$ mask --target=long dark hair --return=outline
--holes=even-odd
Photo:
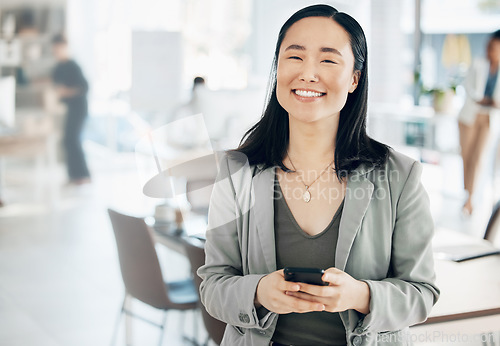
[[[286,154],[289,140],[289,124],[288,113],[278,102],[276,92],[278,55],[282,42],[288,30],[295,22],[307,17],[329,17],[343,27],[350,37],[351,48],[354,56],[354,71],[359,71],[360,75],[357,87],[354,92],[348,94],[345,106],[340,112],[339,126],[337,132],[334,161],[337,178],[341,180],[349,173],[363,163],[378,166],[386,162],[388,154],[388,147],[368,137],[366,129],[368,82],[367,53],[366,39],[363,30],[356,20],[347,14],[340,12],[328,5],[314,5],[302,9],[291,16],[284,24],[280,30],[274,56],[265,109],[261,118],[255,125],[246,132],[241,141],[239,147],[235,150],[246,155],[251,165],[258,164],[263,164],[267,167],[278,166],[286,171],[290,171],[282,162]]]

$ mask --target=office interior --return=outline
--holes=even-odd
[[[6,0],[0,1],[0,253],[0,345],[157,345],[162,331],[158,326],[120,312],[125,292],[115,236],[107,209],[146,220],[165,280],[193,280],[193,268],[185,253],[163,239],[158,225],[183,230],[186,237],[204,234],[211,181],[216,173],[212,161],[206,160],[211,154],[236,147],[245,132],[261,117],[278,29],[293,12],[317,1],[297,0]],[[429,195],[440,249],[463,239],[462,246],[482,244],[500,248],[500,235],[484,241],[485,232],[500,198],[500,117],[490,117],[490,131],[480,164],[472,215],[462,213],[465,197],[457,115],[465,99],[464,78],[474,59],[484,57],[489,35],[500,28],[500,0],[328,0],[322,1],[350,14],[361,23],[368,40],[369,62],[368,134],[424,164],[422,181]],[[491,266],[500,263],[498,254],[456,263],[437,251],[435,261],[462,283],[458,289],[443,292],[443,304],[451,304],[454,318],[411,328],[417,345],[492,345],[500,343],[500,275]],[[71,57],[78,63],[88,83],[88,118],[81,138],[92,181],[73,185],[68,180],[62,141],[65,111],[51,79],[55,62],[51,46],[53,36],[64,32]],[[214,345],[199,309],[186,310],[168,309],[162,345]],[[129,311],[162,325],[164,312],[131,297],[127,302]],[[484,300],[466,308],[479,312],[460,317],[459,304],[472,298]],[[199,166],[173,174],[172,167],[195,161]],[[205,82],[193,85],[194,78],[202,76]],[[201,181],[193,193],[186,187]]]

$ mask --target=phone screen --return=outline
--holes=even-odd
[[[323,281],[322,277],[324,273],[324,270],[317,268],[312,268],[290,267],[284,267],[284,276],[286,281],[300,282],[310,284],[324,286],[328,285],[328,283]]]

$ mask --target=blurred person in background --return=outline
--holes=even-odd
[[[193,79],[193,85],[192,90],[191,97],[189,101],[182,105],[176,110],[175,119],[180,119],[184,117],[191,116],[197,114],[202,113],[202,106],[200,98],[200,94],[202,94],[206,89],[205,78],[198,76]]]
[[[201,87],[205,87],[205,79],[202,77],[198,76],[194,78],[193,83],[193,100],[196,96],[196,91]]]
[[[193,79],[192,91],[190,100],[178,107],[174,112],[174,121],[183,119],[184,120],[169,124],[169,133],[168,140],[169,144],[181,149],[190,149],[207,145],[208,138],[207,135],[207,127],[205,123],[206,119],[203,113],[202,94],[206,92],[205,78],[198,76]],[[202,115],[203,117],[194,118],[192,118],[197,115]]]
[[[459,124],[461,153],[463,162],[464,187],[468,194],[467,199],[463,207],[463,214],[470,215],[473,211],[473,197],[475,181],[483,151],[488,139],[490,124],[490,114],[497,113],[500,105],[500,89],[497,85],[500,60],[500,30],[497,30],[491,35],[487,45],[486,54],[487,59],[479,59],[475,61],[469,70],[464,84],[467,95],[465,103],[458,116]]]
[[[64,132],[63,143],[65,151],[67,170],[69,178],[69,183],[77,185],[85,184],[90,182],[90,175],[85,158],[82,145],[81,136],[88,113],[87,94],[88,88],[88,84],[78,64],[69,57],[67,42],[63,35],[58,34],[53,38],[52,43],[53,53],[57,63],[53,71],[52,76],[59,99],[66,105],[67,110],[64,125]]]

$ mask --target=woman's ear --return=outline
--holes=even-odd
[[[357,70],[353,72],[352,81],[350,88],[349,89],[349,93],[350,93],[354,92],[357,87],[359,80],[361,71]]]

